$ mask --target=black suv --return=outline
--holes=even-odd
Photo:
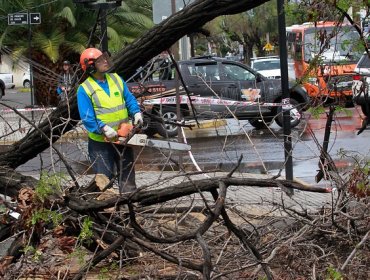
[[[194,111],[197,118],[204,119],[227,118],[235,116],[239,119],[247,119],[254,128],[262,128],[275,120],[280,127],[283,123],[281,103],[282,99],[281,80],[269,79],[260,74],[245,64],[216,57],[202,57],[177,62],[186,87],[191,96],[192,103],[195,110],[191,108],[190,103],[185,101],[181,105],[181,113],[183,118],[187,119],[194,118]],[[162,59],[151,64],[151,69],[146,68],[129,79],[127,84],[130,90],[138,96],[146,96],[161,97],[170,95],[174,96],[176,91],[175,69],[168,59]],[[177,129],[173,123],[177,120],[175,99],[166,98],[164,103],[155,98],[145,101],[146,116],[156,116],[160,118],[150,118],[147,132],[153,134],[157,132],[162,136],[174,137],[177,133]],[[293,108],[291,112],[291,127],[298,125],[301,118],[300,112],[309,104],[309,98],[305,89],[297,85],[290,85],[291,104]],[[186,96],[185,90],[180,86],[181,94]],[[162,118],[163,122],[157,121]]]

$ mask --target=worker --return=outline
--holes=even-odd
[[[63,70],[61,74],[60,75],[59,84],[58,82],[57,92],[59,100],[62,101],[67,99],[68,94],[71,90],[74,84],[74,80],[75,76],[71,68],[71,64],[69,60],[64,60],[62,66]]]
[[[120,193],[131,192],[136,189],[134,162],[134,150],[130,147],[113,143],[117,136],[117,129],[121,123],[129,122],[129,117],[132,117],[134,126],[141,126],[143,123],[143,117],[136,99],[129,90],[124,80],[117,74],[108,72],[112,66],[110,60],[109,55],[95,48],[88,48],[81,53],[80,62],[82,69],[88,76],[86,80],[78,87],[77,94],[77,100],[79,113],[82,121],[88,132],[88,153],[93,169],[96,174],[103,174],[112,180],[117,174]]]

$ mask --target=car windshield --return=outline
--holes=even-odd
[[[280,60],[265,60],[261,61],[254,61],[253,64],[253,69],[257,70],[258,71],[269,70],[276,69],[280,69]]]
[[[305,61],[309,61],[315,57],[322,49],[323,51],[321,54],[321,59],[325,62],[354,61],[358,61],[361,55],[359,48],[355,45],[359,38],[358,32],[353,28],[346,27],[342,28],[339,32],[332,27],[327,27],[323,28],[312,28],[307,30],[305,34],[304,40],[305,56]]]

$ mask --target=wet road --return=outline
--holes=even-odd
[[[275,175],[281,168],[284,175],[284,163],[285,159],[283,145],[283,130],[274,123],[269,130],[255,130],[245,121],[238,122],[234,120],[229,120],[227,126],[214,129],[203,130],[197,137],[188,139],[188,143],[192,145],[192,152],[198,164],[204,169],[219,168],[229,170],[234,166],[239,158],[243,154],[242,164],[240,170],[255,173],[262,173],[267,172]],[[348,117],[343,114],[338,114],[332,126],[332,132],[329,144],[329,152],[339,168],[349,168],[353,163],[351,156],[355,155],[369,159],[370,147],[370,129],[365,130],[361,135],[356,135],[357,129],[360,125],[361,120],[356,108],[349,109],[353,116]],[[294,176],[313,182],[318,168],[318,158],[321,152],[309,130],[312,130],[319,144],[322,145],[326,120],[324,115],[319,119],[310,118],[310,114],[306,114],[306,120],[298,127],[292,130],[293,154],[293,168]],[[146,163],[152,159],[159,158],[159,154],[153,150],[146,152]],[[191,165],[188,155],[184,157],[184,163]],[[348,155],[342,157],[343,153]]]
[[[21,88],[17,89],[7,89],[5,90],[5,94],[0,101],[1,103],[5,103],[7,105],[11,107],[18,108],[23,108],[32,104],[31,99],[31,95],[29,89]],[[0,104],[0,110],[5,109],[7,109],[4,105]]]
[[[226,125],[203,129],[186,130],[187,141],[192,147],[191,153],[195,160],[193,163],[188,153],[171,152],[164,150],[160,151],[149,148],[135,150],[138,156],[136,164],[138,170],[177,170],[173,161],[181,160],[187,170],[196,170],[195,163],[203,170],[211,170],[215,169],[230,170],[243,154],[243,158],[239,170],[245,172],[276,174],[281,168],[284,175],[283,129],[274,124],[268,129],[256,130],[246,121],[227,120]],[[350,108],[351,117],[342,112],[335,115],[335,121],[332,126],[332,132],[329,144],[329,153],[339,168],[344,169],[352,168],[354,155],[370,159],[370,128],[366,129],[361,135],[356,135],[357,131],[361,124],[361,111],[356,108]],[[319,149],[314,139],[322,146],[326,117],[324,113],[318,120],[306,113],[304,121],[297,127],[292,130],[293,150],[293,170],[294,176],[302,179],[313,184],[318,167]],[[78,173],[84,172],[88,166],[86,151],[86,141],[82,139],[70,139],[65,142],[56,144]],[[53,153],[48,150],[42,154],[42,160],[38,157],[21,166],[16,170],[26,173],[32,173],[39,172],[40,168],[48,170],[52,169],[58,172],[65,172],[65,168]],[[11,101],[12,94],[8,94],[9,101],[4,98],[2,101],[11,102],[17,104],[28,103],[27,99],[23,100]],[[15,93],[14,97],[18,98],[22,95]],[[310,133],[311,129],[314,136]]]

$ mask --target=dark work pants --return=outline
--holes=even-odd
[[[115,174],[118,174],[118,180],[119,184],[120,192],[128,192],[132,191],[136,189],[135,177],[134,160],[134,152],[132,148],[127,146],[122,145],[118,145],[107,142],[98,142],[93,140],[89,138],[88,143],[88,152],[91,164],[93,169],[96,174],[102,174],[106,175],[109,179],[113,178]]]

